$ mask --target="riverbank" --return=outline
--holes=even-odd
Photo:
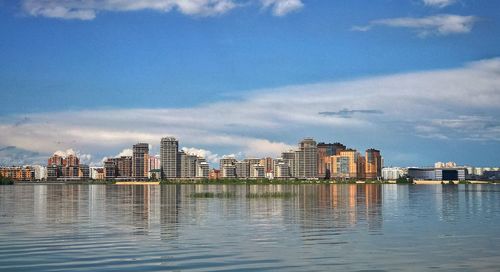
[[[402,183],[394,180],[384,181],[364,181],[358,180],[346,181],[324,180],[287,180],[249,179],[245,180],[231,179],[221,179],[217,180],[176,180],[154,181],[93,181],[95,180],[87,181],[48,181],[37,182],[31,181],[18,181],[13,184],[18,184],[51,185],[135,185],[139,186],[148,185],[228,185],[291,185],[314,184],[404,184],[411,184],[413,183]],[[450,181],[426,180],[414,180],[413,184],[418,185],[433,185],[450,184]],[[500,184],[499,182],[480,181],[474,180],[472,181],[454,181],[453,184]]]

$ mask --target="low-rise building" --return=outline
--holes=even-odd
[[[28,166],[23,166],[25,167],[1,167],[0,170],[0,176],[4,177],[9,178],[15,181],[31,181],[35,180],[35,171],[32,167]]]

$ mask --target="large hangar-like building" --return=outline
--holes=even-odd
[[[455,181],[461,181],[465,179],[467,172],[466,168],[408,168],[408,177],[418,180],[434,180]]]

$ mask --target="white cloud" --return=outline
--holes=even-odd
[[[92,155],[90,154],[86,154],[79,151],[76,151],[71,148],[64,150],[58,150],[52,154],[57,155],[63,157],[67,157],[71,155],[76,156],[80,159],[80,163],[82,164],[86,164],[91,163],[92,159]]]
[[[151,10],[162,12],[169,12],[174,9],[186,15],[191,15],[212,16],[222,14],[234,9],[237,6],[233,0],[108,0],[92,1],[70,0],[23,0],[23,9],[29,14],[33,16],[40,16],[52,18],[71,19],[90,20],[94,19],[99,12],[106,11],[119,12],[128,11]]]
[[[456,3],[458,1],[454,0],[423,0],[423,2],[425,5],[439,8],[444,8],[444,7],[452,5]]]
[[[266,9],[270,8],[275,16],[283,16],[291,12],[297,11],[303,8],[304,4],[303,5],[302,0],[261,0],[262,5],[264,9]]]
[[[114,156],[115,157],[130,156],[134,155],[133,154],[133,150],[131,149],[123,149],[121,152]]]
[[[211,162],[216,161],[219,154],[240,154],[253,157],[278,156],[282,152],[294,147],[301,137],[313,136],[319,140],[332,141],[359,137],[365,142],[382,137],[386,140],[414,139],[415,135],[419,137],[455,140],[500,141],[500,107],[500,57],[471,63],[459,68],[433,71],[416,72],[359,79],[345,82],[313,84],[252,91],[234,101],[225,101],[187,108],[90,110],[27,114],[0,117],[0,146],[13,146],[44,153],[72,148],[101,157],[110,154],[139,142],[159,144],[161,138],[169,134],[177,137],[183,146],[192,146],[190,152],[204,153]],[[25,115],[31,121],[19,127],[15,122]],[[319,114],[328,112],[333,114]]]
[[[97,1],[93,0],[86,1],[78,0],[22,0],[22,9],[28,14],[32,16],[38,16],[50,18],[87,20],[93,20],[101,12],[124,12],[131,11],[150,10],[167,13],[175,10],[185,15],[198,16],[215,16],[224,14],[238,7],[249,6],[241,3],[246,3],[245,1],[233,0],[101,0]],[[275,16],[282,16],[302,8],[303,4],[301,0],[249,0],[252,1],[260,1],[260,5],[265,9],[270,8]]]
[[[446,14],[441,14],[432,16],[420,18],[405,17],[375,20],[364,26],[356,26],[352,27],[352,30],[357,31],[367,31],[377,26],[381,26],[412,29],[416,31],[420,37],[425,37],[431,35],[444,35],[470,33],[474,25],[478,21],[478,17],[474,16],[466,16]]]
[[[220,158],[218,154],[215,154],[208,150],[195,148],[193,147],[182,147],[182,150],[187,154],[194,155],[205,158],[207,162],[215,164],[216,162],[217,164]]]

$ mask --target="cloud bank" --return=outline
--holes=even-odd
[[[443,36],[445,35],[469,33],[472,29],[474,25],[478,20],[478,17],[474,16],[466,16],[447,14],[440,14],[427,17],[419,18],[406,17],[375,20],[364,26],[356,26],[352,27],[352,30],[357,31],[368,31],[379,26],[412,29],[421,37],[426,37],[432,35],[439,35]]]
[[[101,12],[125,12],[146,10],[150,10],[167,13],[175,10],[183,14],[191,16],[215,16],[224,14],[238,7],[248,6],[247,1],[229,0],[97,0],[90,0],[86,1],[76,0],[22,0],[22,9],[28,14],[32,16],[38,16],[50,18],[88,20],[93,20]],[[259,4],[265,9],[270,9],[275,16],[283,16],[291,12],[302,8],[303,4],[301,0],[262,0],[259,2],[254,1]]]
[[[410,143],[417,138],[444,141],[500,142],[500,57],[466,64],[462,67],[444,70],[417,72],[366,78],[343,82],[313,84],[252,91],[233,101],[225,101],[184,108],[140,109],[104,109],[27,114],[0,117],[0,146],[15,146],[36,152],[45,153],[72,148],[90,154],[95,158],[112,155],[138,142],[147,142],[157,146],[162,137],[171,135],[177,137],[189,153],[204,154],[213,163],[222,154],[240,153],[246,156],[278,156],[281,152],[295,147],[298,140],[303,137],[312,136],[320,140],[337,140],[341,134],[346,139],[356,136],[360,142],[372,141],[378,144],[381,140],[394,141],[404,139]],[[20,124],[15,122],[25,116],[31,121]]]
[[[443,8],[454,4],[458,1],[454,0],[423,0],[423,3],[427,6],[428,6],[439,8]]]

